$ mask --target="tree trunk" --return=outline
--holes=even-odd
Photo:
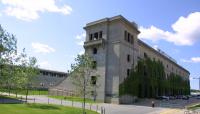
[[[28,91],[28,87],[26,90],[26,101],[27,103]]]
[[[85,97],[86,91],[85,93],[86,89],[86,81],[84,76],[84,88],[83,95],[84,93],[83,97],[84,95],[83,104],[83,114],[86,114],[85,109],[85,99],[86,95]]]

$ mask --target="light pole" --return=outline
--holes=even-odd
[[[199,80],[199,91],[200,89],[200,77],[196,78],[192,78],[195,79]]]

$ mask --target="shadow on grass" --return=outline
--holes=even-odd
[[[14,98],[7,96],[0,96],[0,104],[20,104],[25,102],[16,98]]]
[[[40,109],[47,110],[60,110],[60,108],[56,106],[50,105],[46,105],[42,104],[44,105],[36,104],[27,104],[27,107],[32,108]]]

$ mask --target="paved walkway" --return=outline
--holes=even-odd
[[[99,113],[101,112],[101,108],[105,108],[105,114],[184,114],[184,110],[176,109],[165,108],[157,107],[154,108],[146,106],[131,105],[127,105],[109,104],[104,103],[94,104],[90,104],[86,103],[86,109],[87,109],[99,112]],[[52,98],[48,98],[47,96],[41,96],[37,95],[39,96],[33,95],[35,96],[28,96],[28,102],[31,103],[37,103],[52,104],[68,106],[78,107],[80,108],[82,107],[82,103],[78,102],[74,102],[65,100],[61,100]],[[18,97],[23,97],[24,100],[25,96],[23,95],[18,95]],[[7,93],[4,93],[4,95],[7,95]],[[16,95],[12,94],[10,95],[14,96]]]

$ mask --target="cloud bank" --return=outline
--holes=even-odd
[[[56,13],[60,13],[66,15],[67,15],[71,14],[72,10],[72,8],[68,5],[66,5],[66,4],[61,7],[57,6],[56,3],[57,0],[0,0],[1,3],[5,5],[5,9],[3,11],[6,15],[11,16],[17,17],[16,18],[21,20],[30,21],[38,19],[40,17],[40,13],[51,12]]]
[[[33,49],[34,49],[34,52],[39,53],[50,53],[55,52],[55,49],[45,44],[37,43],[33,43],[31,44]]]
[[[145,39],[150,40],[156,42],[154,41],[164,40],[168,42],[174,43],[176,45],[186,45],[190,46],[194,44],[194,43],[200,39],[200,12],[195,12],[190,14],[186,17],[181,16],[175,23],[171,25],[173,32],[165,31],[152,25],[152,26],[148,27],[150,28],[140,27],[139,29],[141,32],[139,36],[140,39]]]

